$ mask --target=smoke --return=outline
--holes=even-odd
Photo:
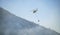
[[[21,29],[7,29],[5,30],[3,35],[58,35],[56,32],[49,30],[45,28],[36,26],[36,27],[31,28],[27,29],[29,28]]]
[[[37,34],[39,31],[39,27],[35,27],[33,28],[27,29],[29,28],[21,29],[4,29],[4,30],[0,35],[37,35]]]

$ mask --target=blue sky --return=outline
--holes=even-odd
[[[60,27],[59,19],[60,15],[58,9],[59,11],[58,7],[59,9],[59,3],[58,2],[60,1],[56,0],[0,0],[0,6],[5,9],[14,14],[17,16],[21,17],[32,22],[34,22],[43,26],[47,28],[49,28],[55,30],[55,31],[60,32],[59,29],[60,31],[59,25]],[[38,12],[37,10],[36,15],[32,13],[33,9],[35,9],[38,8]],[[40,21],[41,22],[37,22],[38,18]],[[37,14],[37,18],[36,16]]]

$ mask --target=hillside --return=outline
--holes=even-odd
[[[58,33],[52,30],[45,28],[44,27],[34,23],[20,17],[18,17],[6,10],[0,7],[0,35],[60,35],[60,33]]]

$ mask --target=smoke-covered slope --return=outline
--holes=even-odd
[[[16,16],[10,13],[6,10],[2,8],[0,8],[0,35],[60,35],[60,34],[52,30],[47,29],[41,26],[39,26],[39,25],[32,22],[30,22],[26,20]]]

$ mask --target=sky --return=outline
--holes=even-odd
[[[60,14],[59,9],[59,1],[57,0],[0,0],[0,7],[1,7],[7,10],[11,13],[12,13],[17,16],[25,19],[29,21],[34,22],[38,24],[47,28],[49,28],[56,31],[60,33],[60,20],[59,22],[60,18],[59,20],[60,15],[59,12]],[[34,14],[32,13],[34,9],[38,9],[38,11]],[[37,21],[40,20],[40,22]]]

